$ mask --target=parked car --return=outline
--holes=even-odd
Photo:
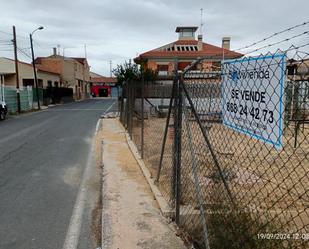
[[[0,120],[5,120],[7,113],[7,106],[5,102],[4,101],[0,101]]]

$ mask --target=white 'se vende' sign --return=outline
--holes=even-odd
[[[233,129],[265,142],[273,145],[277,148],[282,148],[282,143],[283,109],[284,80],[285,54],[276,54],[260,57],[255,57],[226,61],[222,63],[222,71],[223,75],[222,88],[222,106],[223,124]]]

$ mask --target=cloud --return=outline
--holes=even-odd
[[[221,37],[226,36],[232,36],[232,48],[236,48],[253,42],[275,32],[302,22],[306,21],[307,11],[309,4],[308,0],[296,0],[292,2],[277,0],[269,1],[265,0],[255,1],[233,0],[212,1],[200,0],[193,1],[177,0],[93,0],[55,0],[51,1],[31,0],[14,0],[6,1],[1,2],[0,31],[11,32],[11,26],[15,24],[19,37],[19,46],[23,48],[29,47],[28,34],[38,26],[43,25],[45,29],[34,34],[36,54],[40,56],[49,55],[53,48],[59,44],[66,54],[72,56],[84,56],[84,44],[87,44],[88,57],[93,69],[98,69],[98,73],[109,74],[109,60],[113,60],[113,64],[119,63],[126,59],[135,57],[137,54],[176,40],[177,36],[174,32],[176,26],[185,25],[194,25],[199,26],[200,20],[200,8],[204,9],[203,19],[204,23],[204,41],[216,45],[221,45]],[[0,51],[0,56],[11,56],[11,52]],[[9,39],[8,35],[0,33],[0,39]],[[22,59],[29,60],[27,56],[21,55]]]

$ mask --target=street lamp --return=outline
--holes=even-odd
[[[37,99],[38,107],[39,111],[40,109],[40,102],[39,98],[38,83],[36,69],[35,64],[33,44],[33,40],[32,37],[34,33],[38,30],[41,30],[45,28],[42,26],[40,26],[31,33],[30,34],[31,51],[32,53],[32,62],[34,73],[35,84],[36,90]]]

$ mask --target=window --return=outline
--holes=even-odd
[[[184,30],[181,32],[181,36],[184,37],[193,37],[194,36],[194,32],[191,30]]]
[[[157,71],[168,71],[168,65],[157,65]]]
[[[157,65],[157,69],[158,75],[163,76],[169,75],[168,74],[168,65]]]
[[[23,79],[23,86],[34,86],[34,79]]]
[[[288,75],[295,75],[296,73],[296,69],[297,69],[296,65],[288,65],[287,67]]]

